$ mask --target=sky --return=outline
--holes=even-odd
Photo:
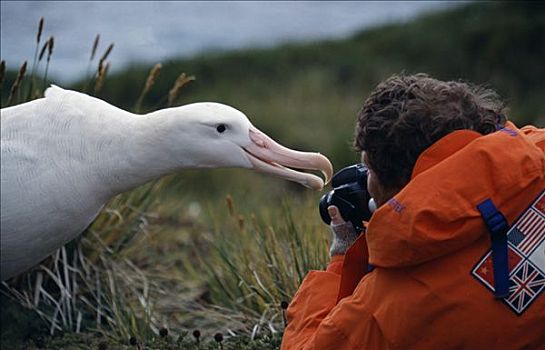
[[[25,59],[31,63],[34,57],[37,26],[40,17],[46,18],[42,42],[49,36],[55,36],[55,46],[50,68],[50,75],[63,82],[77,80],[87,71],[92,43],[97,34],[101,35],[99,50],[100,55],[111,42],[115,45],[110,58],[113,70],[119,70],[134,62],[153,64],[177,57],[191,57],[208,51],[229,50],[251,47],[271,47],[282,43],[346,37],[364,28],[391,22],[407,21],[425,12],[440,10],[460,4],[452,2],[424,1],[374,2],[320,1],[275,1],[271,2],[253,1],[230,2],[226,1],[198,2],[150,1],[1,1],[0,30],[1,34],[0,53],[8,68],[17,69]]]

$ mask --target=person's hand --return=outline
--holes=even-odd
[[[343,219],[340,212],[336,206],[330,206],[327,208],[331,219],[330,227],[333,237],[332,243],[330,249],[330,254],[331,256],[344,254],[348,248],[352,245],[359,235],[359,232],[357,232],[352,223]]]
[[[331,218],[331,225],[339,225],[344,224],[347,222],[342,217],[337,207],[333,205],[332,205],[327,208],[329,214]]]

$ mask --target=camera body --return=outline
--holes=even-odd
[[[363,230],[363,221],[369,221],[372,214],[369,204],[372,199],[367,189],[367,184],[368,170],[366,166],[360,163],[343,168],[334,175],[332,179],[332,184],[333,190],[323,195],[320,200],[319,207],[320,216],[325,223],[329,225],[331,222],[331,218],[327,210],[328,206],[335,205],[339,210],[341,215],[346,221],[350,221],[358,231]]]

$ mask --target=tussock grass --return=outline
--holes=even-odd
[[[146,234],[148,215],[145,211],[151,202],[148,193],[163,183],[152,183],[126,194],[115,197],[84,234],[79,238],[58,250],[48,259],[31,271],[6,283],[3,291],[17,300],[24,306],[35,311],[48,324],[51,336],[57,331],[70,331],[79,332],[84,328],[95,330],[119,339],[126,339],[137,333],[145,339],[158,330],[154,325],[153,302],[150,298],[152,294],[160,292],[160,288],[149,281],[144,272],[125,256],[125,249],[135,237]]]
[[[4,291],[35,312],[47,323],[50,335],[60,331],[85,332],[94,331],[123,344],[133,336],[145,343],[155,341],[163,327],[170,329],[174,338],[197,329],[208,339],[219,331],[228,338],[246,337],[251,342],[268,337],[278,339],[285,325],[282,304],[290,300],[307,271],[323,267],[327,260],[327,231],[318,220],[293,220],[294,205],[301,217],[316,218],[315,197],[311,196],[289,200],[274,208],[255,208],[228,197],[227,204],[209,203],[208,208],[195,215],[185,204],[186,200],[157,202],[174,178],[170,177],[114,198],[81,238],[56,252],[51,258],[30,272],[4,285]],[[272,218],[283,218],[274,223]]]
[[[200,257],[210,276],[209,286],[212,300],[220,301],[231,308],[249,312],[257,312],[261,316],[271,310],[276,310],[270,318],[278,317],[279,306],[282,301],[289,301],[308,270],[322,268],[327,260],[326,241],[321,232],[320,222],[296,222],[293,216],[296,211],[298,217],[315,217],[304,211],[315,211],[313,201],[306,202],[303,207],[299,206],[295,210],[296,203],[285,199],[274,215],[280,219],[273,223],[258,217],[261,213],[249,212],[241,213],[234,209],[230,214],[230,218],[208,238],[214,249],[206,255],[201,251]]]

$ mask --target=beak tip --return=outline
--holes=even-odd
[[[331,163],[328,158],[320,153],[315,153],[314,160],[315,158],[315,164],[313,169],[320,170],[324,178],[315,177],[312,181],[307,182],[307,184],[304,183],[305,187],[320,191],[331,181],[333,173],[333,167]]]
[[[328,184],[331,181],[333,173],[333,167],[331,163],[328,158],[320,154],[325,159],[326,163],[326,164],[323,170],[322,168],[322,173],[324,176],[324,186]]]

